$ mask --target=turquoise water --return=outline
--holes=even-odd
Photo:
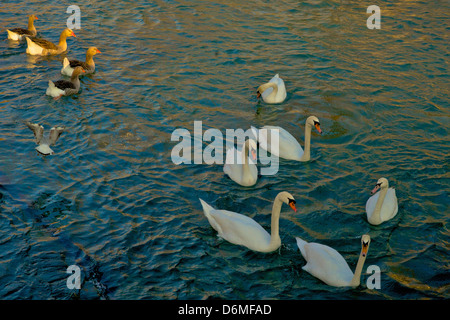
[[[56,42],[70,15],[66,11],[70,1],[3,1],[0,10],[2,37],[0,44],[0,299],[353,299],[449,299],[449,76],[449,4],[445,1],[376,2],[381,9],[381,29],[369,30],[366,25],[368,1],[247,1],[152,1],[80,1],[76,3],[81,8],[81,29],[74,31],[77,37],[68,39],[67,57],[83,59],[88,46],[96,46],[103,52],[94,57],[97,73],[81,78],[81,93],[55,101],[44,94],[49,80],[59,80],[62,56],[38,58],[25,54],[26,44],[7,41],[5,27],[26,27],[26,14],[36,13],[38,35]],[[173,164],[171,133],[179,127],[193,132],[194,121],[202,121],[203,129],[216,128],[220,130],[279,124],[303,142],[305,119],[314,114],[320,119],[323,134],[312,133],[311,161],[306,164],[282,159],[276,176],[261,176],[254,187],[240,187],[223,174],[223,167],[216,164]],[[297,201],[297,214],[284,205],[280,220],[281,249],[269,254],[257,253],[219,239],[202,213],[199,196],[215,207],[247,214],[269,230],[272,201],[281,190],[291,192]],[[367,232],[372,240],[359,287],[353,289],[331,288],[301,269],[305,262],[296,245],[294,236],[330,245],[342,254],[353,271],[360,252],[360,236]],[[398,216],[379,226],[368,225],[364,206],[377,180],[384,175],[395,188],[399,202]],[[54,125],[66,125],[52,156],[44,157],[36,153],[33,133],[24,125],[23,120],[41,123],[47,130]],[[256,88],[277,73],[284,79],[288,94],[285,102],[270,106],[256,99]],[[81,290],[66,288],[67,269],[71,264],[81,267]],[[379,266],[381,289],[368,289],[367,266]]]

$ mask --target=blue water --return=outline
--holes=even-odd
[[[36,13],[38,35],[56,42],[70,15],[66,11],[71,1],[3,1],[0,10],[0,148],[0,299],[436,299],[449,298],[449,101],[449,5],[447,1],[376,2],[381,9],[381,29],[369,30],[366,25],[368,1],[217,1],[76,1],[81,10],[81,29],[75,30],[76,38],[68,38],[68,51],[61,56],[40,58],[26,55],[26,44],[6,40],[6,27],[26,27],[26,14]],[[276,176],[262,176],[255,187],[240,187],[223,174],[223,166],[215,164],[173,164],[171,133],[179,127],[193,132],[194,121],[202,121],[203,129],[216,128],[220,130],[279,124],[303,142],[305,120],[310,114],[319,117],[323,134],[312,133],[311,161],[306,164],[282,159]],[[291,192],[297,201],[297,214],[284,205],[280,220],[281,248],[273,253],[257,253],[219,239],[202,213],[199,196],[215,207],[247,214],[269,231],[272,201],[281,190]],[[360,236],[366,232],[372,239],[359,288],[331,288],[301,269],[305,262],[295,243],[295,236],[332,246],[342,254],[353,271],[360,252]],[[94,57],[97,73],[82,77],[80,94],[55,100],[45,95],[48,80],[59,80],[62,57],[83,59],[88,46],[97,46],[102,52]],[[378,178],[385,176],[396,190],[399,204],[397,217],[379,226],[368,225],[364,206]],[[33,134],[22,122],[26,120],[42,124],[47,130],[54,125],[67,126],[54,148],[55,155],[44,157],[36,153]],[[256,88],[277,73],[285,80],[288,94],[285,102],[270,106],[256,99]],[[68,289],[66,269],[72,264],[81,267],[81,289]],[[369,289],[366,283],[371,274],[366,272],[369,265],[379,266],[381,289]]]

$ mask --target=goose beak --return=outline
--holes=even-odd
[[[76,36],[73,31],[71,34],[71,36],[76,37]]]
[[[98,49],[97,48],[97,53],[101,53],[102,52]]]
[[[320,127],[320,124],[316,123],[315,126],[315,127],[320,134],[322,134],[322,131]]]

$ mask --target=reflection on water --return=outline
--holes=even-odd
[[[238,299],[323,299],[336,298],[387,299],[448,298],[448,162],[448,104],[447,31],[444,7],[449,5],[411,1],[394,4],[381,1],[381,30],[369,30],[366,26],[366,6],[357,1],[285,1],[276,4],[262,1],[239,2],[107,1],[78,1],[83,18],[76,38],[68,38],[68,52],[57,57],[32,57],[25,54],[26,43],[0,42],[0,144],[2,157],[0,169],[0,270],[2,299],[97,299],[196,299],[215,298]],[[315,114],[321,121],[322,135],[312,132],[311,162],[303,163],[281,160],[277,176],[261,176],[253,188],[240,187],[226,177],[219,165],[174,165],[171,160],[171,133],[178,128],[192,129],[194,120],[203,121],[203,127],[221,130],[278,125],[292,133],[303,146],[305,118]],[[283,209],[280,220],[281,250],[271,254],[255,253],[219,240],[202,213],[199,197],[214,206],[248,215],[269,230],[272,200],[280,190],[292,193],[298,202],[298,214]],[[344,255],[353,271],[359,254],[359,236],[368,232],[372,241],[366,264],[381,267],[381,290],[368,290],[365,285],[368,274],[363,274],[360,288],[336,291],[300,269],[305,263],[296,246],[294,236],[330,245]],[[66,5],[35,2],[5,4],[0,8],[2,28],[26,25],[25,11],[36,12],[38,36],[56,40],[67,19]],[[44,95],[48,80],[59,80],[62,57],[83,59],[88,46],[96,46],[103,52],[95,57],[96,73],[82,78],[81,94],[56,101]],[[392,220],[375,228],[366,222],[365,204],[377,179],[385,175],[399,198],[399,214]],[[41,123],[46,129],[55,124],[68,128],[58,141],[55,156],[45,157],[36,154],[33,133],[22,123],[26,120]],[[267,105],[256,99],[256,88],[278,72],[285,81],[289,96],[283,104]],[[67,266],[77,264],[83,272],[82,289],[75,293],[66,288]]]

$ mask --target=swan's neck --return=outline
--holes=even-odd
[[[301,161],[309,161],[310,159],[310,149],[311,131],[312,127],[311,126],[307,124],[305,127],[305,135],[304,152],[302,158],[301,156]]]
[[[278,91],[278,87],[276,83],[270,82],[263,85],[263,91],[267,90],[269,88],[273,88],[273,90],[268,97],[275,98],[275,95],[276,97]]]
[[[360,282],[361,275],[363,266],[366,259],[366,256],[363,256],[362,252],[361,251],[355,270],[354,275],[350,283],[350,286],[359,286]]]
[[[271,223],[271,234],[270,247],[274,247],[275,249],[279,247],[281,243],[281,240],[279,234],[279,219],[281,211],[282,203],[282,201],[277,197],[276,196],[273,206],[272,210]]]
[[[383,188],[378,192],[380,193],[372,215],[372,219],[370,220],[375,220],[377,221],[381,219],[381,209],[385,198],[388,190],[388,187],[384,188]]]

